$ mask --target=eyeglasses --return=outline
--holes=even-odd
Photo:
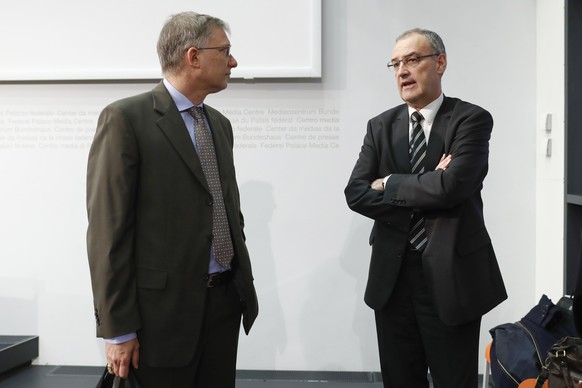
[[[224,46],[208,47],[198,48],[196,49],[200,51],[207,50],[218,50],[224,52],[225,56],[228,57],[230,56],[230,51],[231,47],[229,44],[228,46]]]
[[[438,53],[434,53],[432,54],[417,56],[418,55],[408,57],[401,60],[388,62],[387,67],[396,73],[399,69],[402,64],[408,68],[413,68],[419,65],[421,59],[441,55]]]

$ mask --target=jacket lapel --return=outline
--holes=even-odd
[[[436,115],[435,120],[432,126],[428,144],[427,154],[425,164],[429,171],[434,169],[438,164],[443,153],[445,153],[445,149],[444,145],[446,132],[451,116],[451,108],[448,99],[445,97],[443,102]]]
[[[204,187],[208,190],[208,186],[197,154],[179,111],[165,87],[160,83],[152,90],[153,100],[153,108],[162,115],[156,123],[180,156],[184,162]]]
[[[407,106],[403,104],[403,108],[392,124],[392,150],[397,168],[395,172],[406,173],[411,173],[410,159],[409,154],[409,122]]]
[[[232,144],[227,137],[229,131],[223,126],[222,121],[215,117],[214,109],[209,109],[205,103],[204,112],[210,126],[218,165],[219,173],[224,186],[225,177],[229,176],[227,171],[228,167],[233,165],[231,148],[230,144]]]

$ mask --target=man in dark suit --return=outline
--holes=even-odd
[[[481,316],[507,298],[503,282],[484,221],[480,191],[488,169],[488,144],[493,124],[492,116],[482,108],[455,98],[444,97],[441,88],[441,79],[447,64],[445,48],[439,36],[431,31],[416,29],[403,33],[397,40],[388,66],[394,70],[400,95],[404,103],[369,120],[361,152],[345,190],[346,199],[351,209],[375,221],[370,238],[372,252],[365,301],[375,312],[381,367],[385,388],[428,388],[427,368],[430,372],[435,388],[473,388],[477,387],[479,335]]]
[[[234,387],[238,338],[242,315],[247,335],[257,315],[258,308],[248,252],[246,246],[233,158],[233,133],[229,119],[203,102],[206,95],[226,89],[231,69],[238,65],[231,53],[227,26],[221,19],[186,11],[171,17],[163,27],[158,42],[158,52],[165,79],[150,92],[118,101],[106,107],[100,115],[88,162],[87,188],[88,228],[87,239],[98,336],[106,339],[106,355],[110,371],[125,378],[131,364],[144,387],[187,388]]]

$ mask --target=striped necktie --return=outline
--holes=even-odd
[[[419,112],[416,111],[411,114],[411,119],[413,126],[412,136],[410,142],[409,152],[411,167],[412,174],[419,174],[425,172],[424,164],[427,148],[427,144],[425,135],[421,125],[423,117]],[[409,233],[409,241],[412,246],[419,251],[423,250],[427,242],[427,234],[424,225],[424,219],[418,210],[412,213],[411,226]]]

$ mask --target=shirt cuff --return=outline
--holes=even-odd
[[[124,343],[136,338],[137,337],[136,333],[132,333],[128,334],[112,338],[110,338],[104,339],[104,341],[110,344],[119,344]]]
[[[384,190],[386,183],[390,176],[389,174],[388,176],[387,176],[383,179],[382,186]]]

